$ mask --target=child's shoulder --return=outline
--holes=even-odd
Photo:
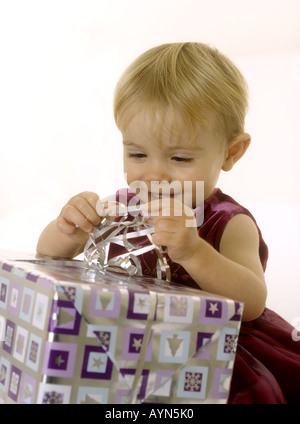
[[[217,188],[211,196],[205,201],[204,210],[204,221],[202,225],[198,230],[200,236],[210,243],[213,247],[219,251],[221,239],[226,228],[231,219],[240,214],[245,215],[251,219],[257,229],[259,237],[259,252],[263,266],[265,269],[268,256],[268,249],[266,244],[263,239],[261,231],[254,217],[250,211],[235,200],[230,196],[224,193],[219,189]]]

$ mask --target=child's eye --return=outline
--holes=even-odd
[[[188,163],[192,161],[192,158],[183,157],[177,156],[173,156],[172,159],[173,160],[176,162]]]
[[[138,159],[145,158],[146,156],[146,154],[142,153],[129,153],[129,158],[133,158]]]

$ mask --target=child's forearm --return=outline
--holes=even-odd
[[[88,234],[83,234],[83,232],[79,230],[79,231],[72,235],[68,235],[63,233],[58,230],[56,220],[54,220],[43,230],[38,241],[37,248],[37,253],[43,255],[55,257],[66,258],[73,258],[82,252],[84,245],[88,238]]]
[[[267,293],[264,280],[249,269],[229,259],[222,255],[206,242],[200,239],[199,242],[199,247],[193,256],[181,264],[202,290],[212,293],[214,293],[240,301],[244,302],[244,306],[243,321],[248,321],[256,318],[261,315],[265,306],[266,297]]]

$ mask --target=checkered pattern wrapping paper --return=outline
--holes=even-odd
[[[0,403],[40,404],[59,403],[75,404],[88,403],[113,404],[128,403],[227,403],[243,304],[235,301],[178,285],[148,278],[132,277],[96,271],[80,261],[40,260],[33,255],[7,254],[0,251],[0,335],[2,339],[0,347]]]

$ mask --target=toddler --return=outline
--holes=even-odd
[[[130,188],[125,192],[127,201],[141,202],[145,221],[154,225],[153,243],[166,248],[172,281],[244,302],[243,320],[233,376],[229,403],[300,403],[300,390],[296,380],[300,381],[300,343],[291,339],[292,328],[274,312],[265,307],[267,292],[264,275],[268,254],[268,250],[255,220],[249,211],[219,189],[217,183],[221,171],[230,171],[234,165],[246,152],[252,138],[243,130],[247,104],[247,85],[242,75],[233,63],[217,50],[201,43],[173,43],[159,46],[149,50],[136,59],[125,72],[117,84],[114,103],[115,121],[123,136],[124,171]],[[85,192],[72,197],[55,220],[50,223],[41,234],[37,247],[38,254],[72,259],[82,252],[91,231],[108,211],[100,207],[98,194]],[[143,274],[155,276],[156,266],[151,255],[146,253],[142,258]],[[202,205],[204,213],[203,221],[197,221],[195,211]],[[117,201],[124,197],[124,189],[114,195]],[[199,182],[204,182],[204,188],[199,196]]]

